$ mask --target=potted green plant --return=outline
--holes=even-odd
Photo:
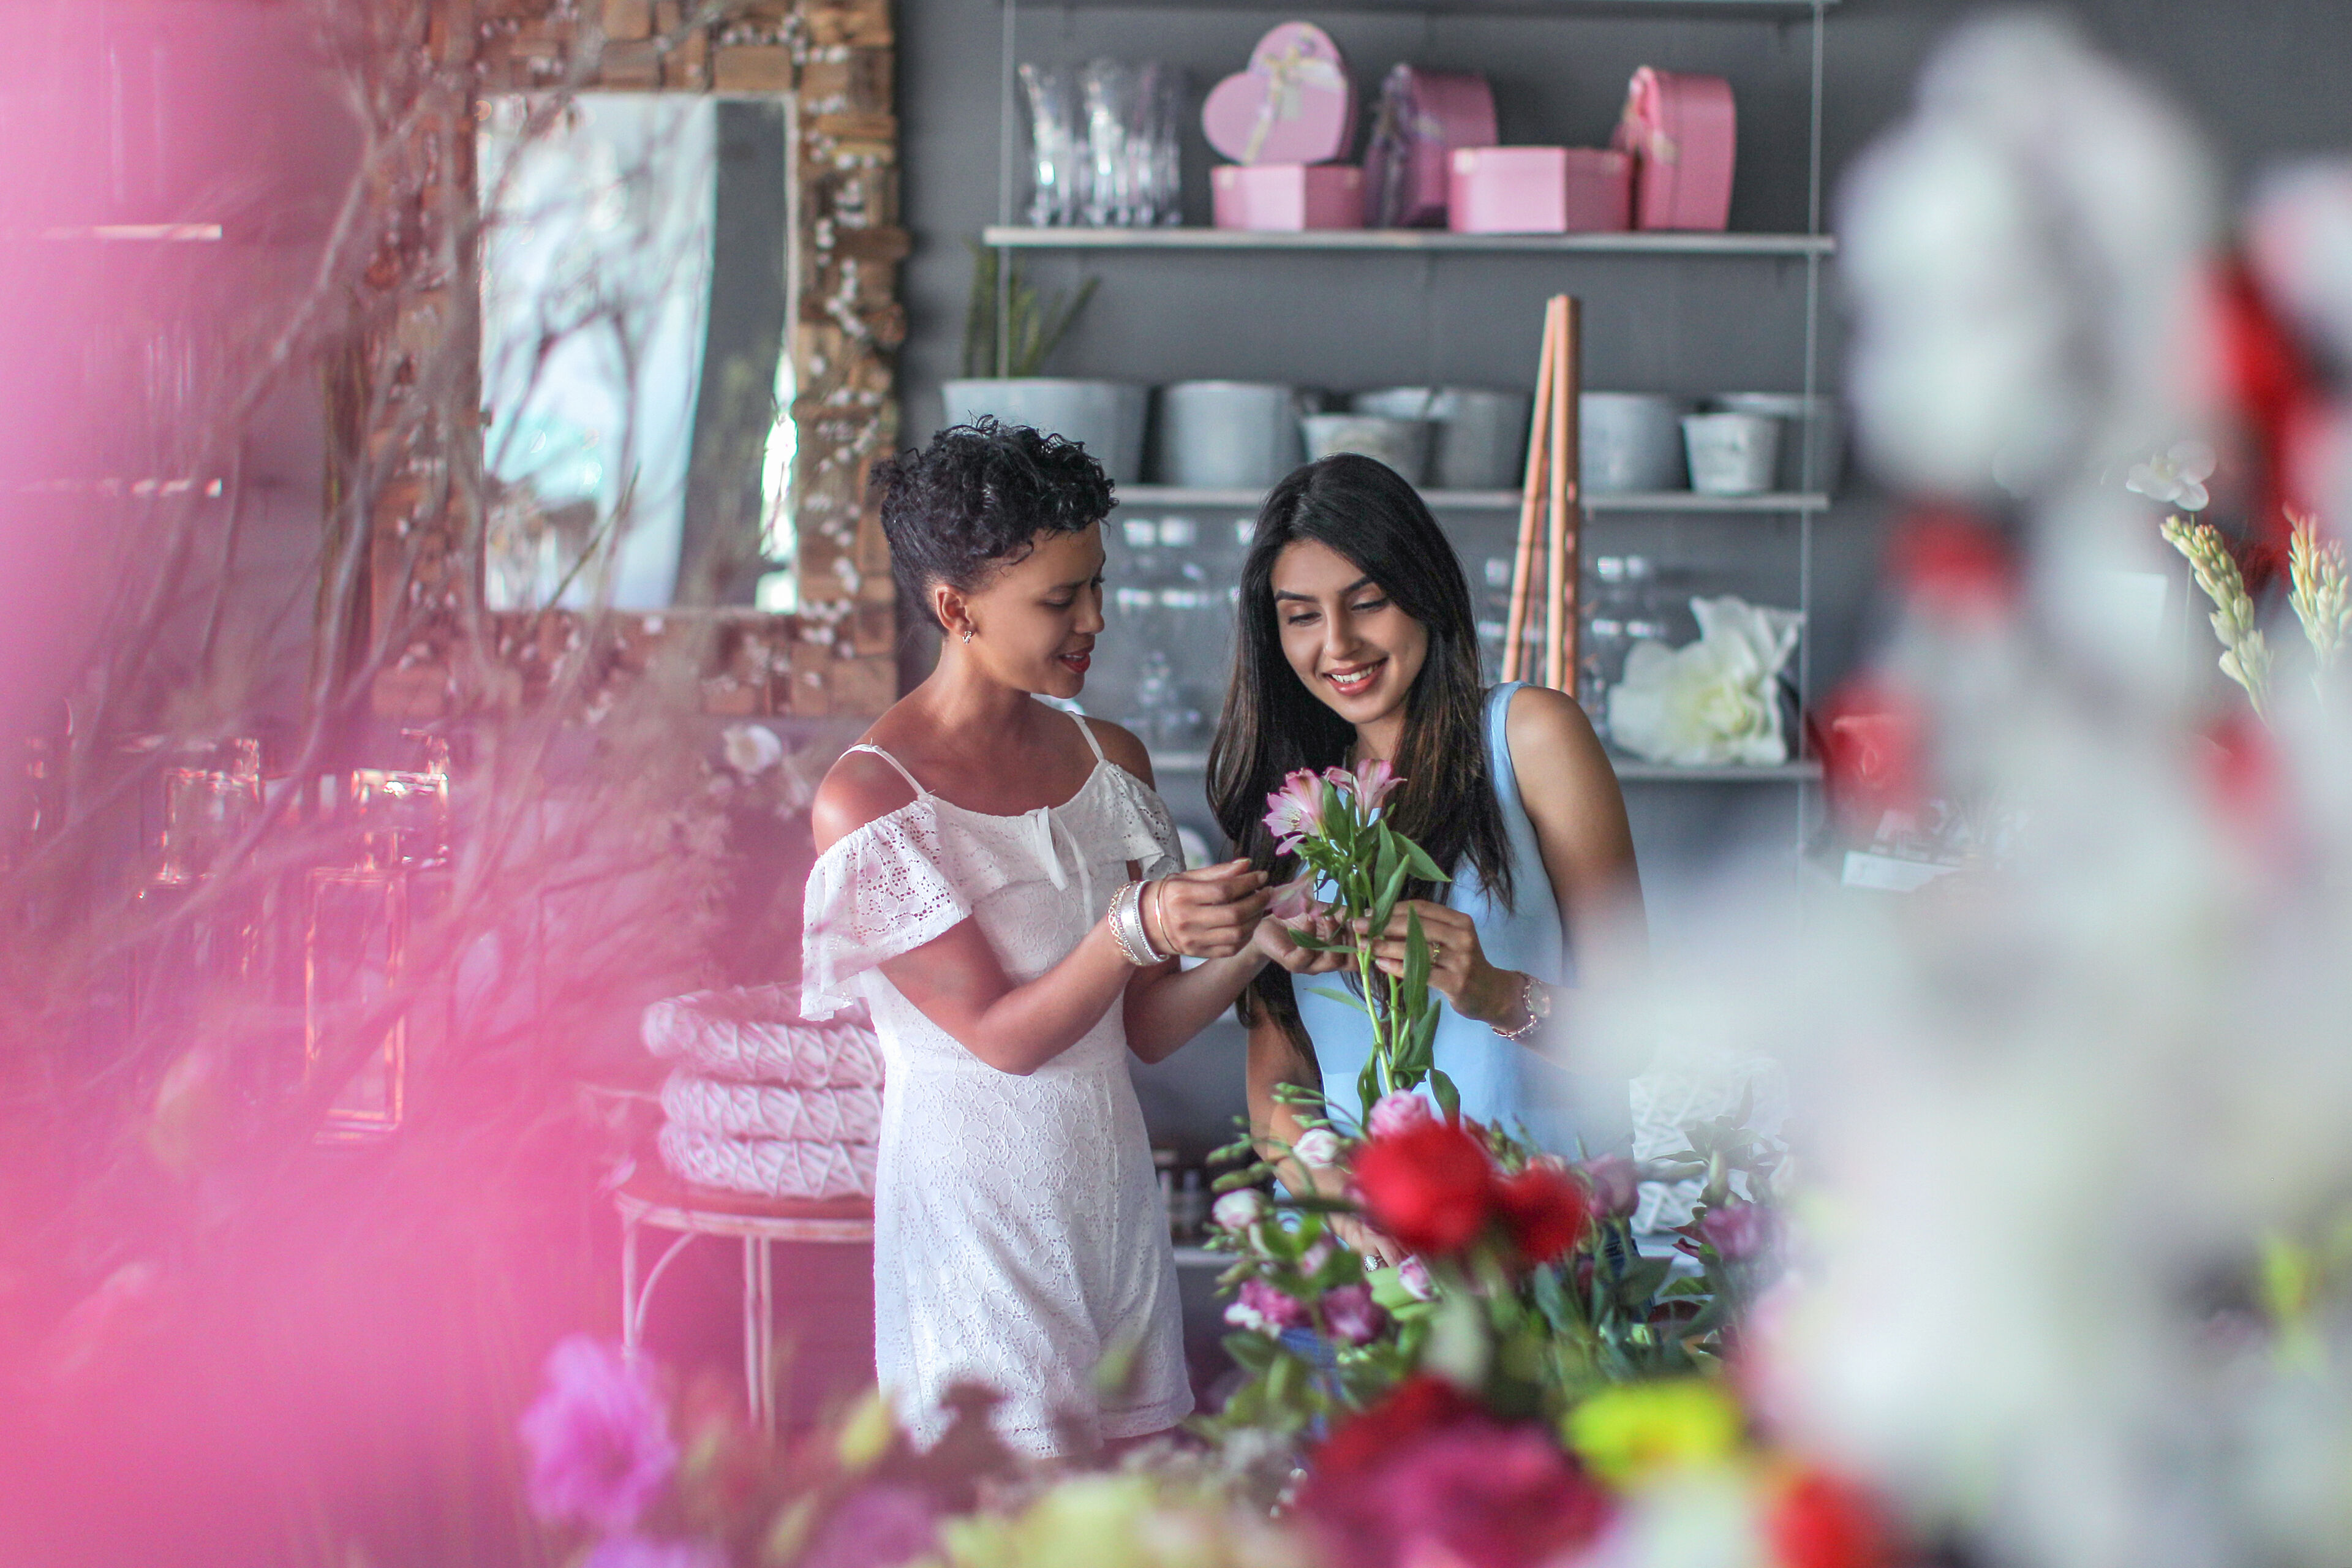
[[[1097,279],[1088,279],[1074,291],[1047,294],[1023,278],[1017,263],[987,247],[974,246],[973,283],[965,336],[962,378],[947,381],[942,389],[949,422],[963,422],[984,416],[1066,436],[1098,459],[1115,482],[1134,482],[1140,478],[1149,389],[1140,384],[1103,380],[1047,377],[1038,374],[1094,292]]]

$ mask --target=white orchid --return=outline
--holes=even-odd
[[[2190,512],[2202,510],[2211,500],[2205,481],[2212,477],[2218,463],[2213,449],[2200,441],[2189,440],[2173,443],[2168,449],[2131,467],[2126,483],[2130,491]]]
[[[1651,640],[1638,643],[1627,657],[1623,680],[1608,693],[1608,722],[1612,740],[1643,760],[1676,765],[1739,764],[1769,767],[1789,757],[1775,683],[1796,646],[1802,617],[1798,612],[1753,606],[1735,596],[1691,601],[1703,634],[1697,641],[1675,650]]]

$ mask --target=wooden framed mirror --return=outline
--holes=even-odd
[[[564,706],[594,713],[618,686],[656,675],[709,712],[742,717],[877,713],[895,697],[896,621],[887,549],[866,499],[867,470],[898,437],[892,356],[903,337],[892,37],[887,0],[521,0],[503,5],[438,0],[432,12],[432,63],[389,206],[383,259],[366,280],[384,295],[381,327],[356,360],[371,386],[330,387],[330,418],[356,422],[374,472],[365,507],[368,640],[398,645],[370,687],[378,717],[416,721],[561,691]]]

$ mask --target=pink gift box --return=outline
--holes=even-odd
[[[1292,21],[1273,28],[1255,46],[1247,68],[1219,82],[1208,94],[1202,111],[1202,128],[1211,145],[1223,155],[1244,164],[1322,163],[1346,156],[1353,142],[1356,109],[1355,89],[1339,50],[1326,33],[1310,24]]]
[[[1450,205],[1450,154],[1454,149],[1493,146],[1497,139],[1494,98],[1486,79],[1475,74],[1433,72],[1399,63],[1385,79],[1366,154],[1367,224],[1373,226],[1414,226],[1444,223]]]
[[[1455,150],[1452,155],[1448,226],[1455,232],[1496,234],[1522,233],[1547,234],[1618,231],[1628,227],[1633,163],[1622,152],[1551,147],[1490,147]]]
[[[1727,226],[1736,147],[1736,110],[1730,85],[1721,78],[1662,72],[1643,66],[1632,77],[1627,103],[1612,144],[1634,154],[1636,162],[1633,225],[1639,229],[1725,230]]]
[[[1353,165],[1293,164],[1219,165],[1213,170],[1213,222],[1218,228],[1286,232],[1361,228],[1364,210],[1364,171]]]

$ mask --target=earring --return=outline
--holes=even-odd
[[[961,640],[965,643],[971,641],[975,634],[976,628],[968,626],[961,634]]]

